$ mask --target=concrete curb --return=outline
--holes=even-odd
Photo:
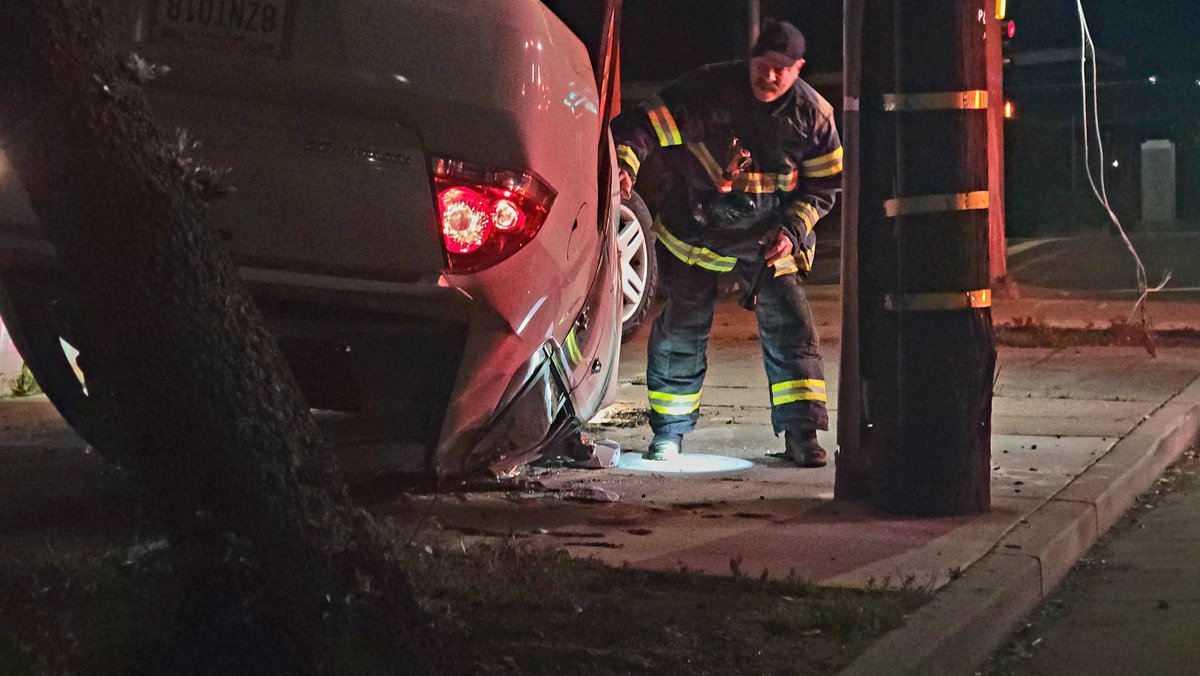
[[[1200,437],[1200,380],[1195,381],[1153,413],[1118,442],[1113,448],[1000,540],[995,548],[908,618],[905,626],[884,636],[840,673],[844,676],[971,674],[1001,643],[1012,629],[1051,592],[1073,566],[1176,459]]]

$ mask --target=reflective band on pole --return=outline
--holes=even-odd
[[[885,299],[885,309],[889,311],[906,312],[940,311],[985,308],[991,307],[992,303],[991,289],[981,289],[976,291],[956,292],[942,292],[911,294],[886,294]]]
[[[889,112],[910,111],[947,110],[985,110],[988,106],[989,99],[987,90],[971,90],[958,92],[942,92],[907,94],[883,94],[883,109]]]
[[[990,204],[988,190],[965,193],[905,197],[890,199],[883,203],[887,217],[916,214],[988,209]]]

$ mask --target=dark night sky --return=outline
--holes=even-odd
[[[669,80],[691,68],[705,63],[744,57],[747,51],[746,3],[742,0],[623,0],[623,69],[628,80]],[[1164,77],[1193,80],[1200,79],[1200,0],[1084,0],[1084,5],[1097,47],[1127,57],[1133,75],[1157,74]],[[836,72],[841,66],[843,0],[761,0],[762,16],[788,19],[803,29],[809,40],[809,72]],[[1076,47],[1080,41],[1076,0],[1009,0],[1009,17],[1017,22],[1018,33],[1012,48],[1017,51],[1054,47]],[[579,0],[545,0],[562,15],[577,15],[567,23],[588,23],[598,11]]]
[[[1200,79],[1200,0],[1084,0],[1084,7],[1096,46],[1127,57],[1135,75],[1157,74],[1167,77]],[[1018,34],[1014,46],[1022,49],[1041,47],[1074,47],[1079,44],[1080,32],[1075,0],[1010,0],[1009,16],[1017,22]]]
[[[671,79],[689,69],[707,63],[745,57],[748,51],[746,10],[747,4],[744,0],[623,0],[623,68],[628,79]],[[762,16],[790,20],[805,32],[809,43],[809,69],[817,71],[837,71],[841,65],[842,22],[842,0],[761,0]]]

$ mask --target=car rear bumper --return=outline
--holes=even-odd
[[[352,413],[357,418],[351,444],[371,455],[370,470],[418,473],[441,478],[499,466],[505,469],[539,449],[541,442],[572,408],[555,340],[532,344],[514,332],[510,324],[488,304],[442,282],[397,282],[357,279],[239,265],[238,271],[263,313],[311,407]],[[44,287],[47,301],[61,294],[61,270],[52,246],[42,238],[14,235],[0,232],[0,274],[20,274],[24,280]],[[497,426],[511,430],[513,438],[497,444],[494,438]]]
[[[238,267],[276,336],[312,406],[354,411],[369,422],[382,448],[399,449],[381,460],[382,469],[449,477],[489,468],[505,471],[533,457],[556,422],[572,411],[565,378],[554,341],[534,344],[513,331],[511,324],[490,305],[444,283],[382,282]],[[497,430],[505,430],[505,439],[497,442]]]

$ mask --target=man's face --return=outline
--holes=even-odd
[[[805,62],[804,59],[793,60],[777,52],[769,51],[752,58],[750,62],[750,76],[753,93],[756,99],[765,103],[773,102],[781,97],[794,85]]]

